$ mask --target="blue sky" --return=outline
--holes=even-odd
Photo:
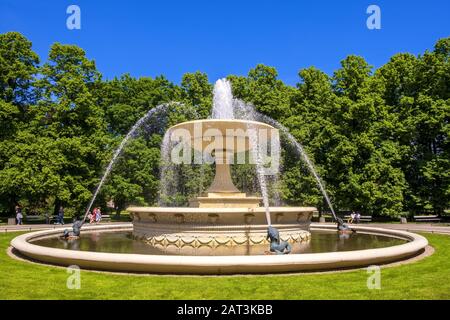
[[[293,86],[298,81],[298,72],[301,68],[314,66],[330,74],[339,67],[339,62],[349,54],[361,55],[373,66],[378,67],[387,62],[390,56],[399,52],[421,53],[432,48],[437,39],[450,36],[450,0],[410,1],[403,0],[389,1],[327,1],[319,0],[300,1],[231,0],[223,1],[81,1],[77,0],[29,1],[0,0],[0,32],[19,31],[33,42],[33,48],[45,62],[51,43],[58,42],[78,45],[86,51],[88,57],[95,60],[98,68],[107,79],[127,72],[136,77],[164,75],[173,82],[179,83],[183,73],[200,70],[208,74],[210,81],[232,74],[244,75],[259,62],[276,67],[282,80]],[[66,29],[67,7],[76,3],[81,9],[81,30],[70,30]],[[366,26],[367,8],[371,3],[381,7],[381,30],[369,30]]]

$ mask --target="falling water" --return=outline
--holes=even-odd
[[[172,193],[172,189],[174,181],[173,176],[169,177],[169,176],[174,174],[175,170],[174,165],[170,160],[170,151],[172,147],[172,143],[170,139],[170,130],[167,130],[163,138],[160,150],[161,157],[160,176],[160,185],[158,205],[161,206],[166,205],[168,201],[168,196]]]
[[[103,175],[99,184],[96,189],[83,218],[83,223],[86,219],[87,215],[88,215],[95,200],[99,192],[110,172],[118,157],[130,138],[132,138],[138,128],[139,128],[154,114],[159,111],[163,111],[167,108],[168,104],[163,104],[156,107],[150,110],[141,118],[136,122],[121,142],[119,146],[115,151],[112,158],[107,167]]]
[[[220,79],[216,81],[214,88],[214,93],[212,113],[212,119],[235,119],[234,113],[233,98],[231,87],[231,83],[226,79]],[[271,225],[267,187],[266,180],[261,155],[257,146],[258,142],[256,131],[249,123],[246,128],[254,130],[247,130],[249,133],[250,146],[254,146],[250,148],[250,149],[256,162],[256,171],[265,210],[267,223]]]
[[[252,105],[244,103],[242,100],[235,99],[233,106],[238,117],[249,120],[253,120],[260,121],[267,123],[277,128],[283,132],[287,137],[289,141],[295,148],[298,154],[304,161],[307,165],[309,170],[314,177],[330,209],[335,220],[337,221],[336,215],[330,199],[325,189],[324,184],[322,180],[315,169],[314,165],[305,151],[303,147],[293,136],[286,127],[281,124],[277,121],[271,118],[256,111]]]
[[[294,145],[296,149],[299,154],[303,159],[307,165],[310,171],[313,175],[330,209],[335,220],[337,221],[337,218],[334,209],[327,193],[325,189],[324,184],[322,180],[315,169],[314,165],[305,151],[303,147],[292,135],[287,128],[282,125],[276,121],[272,119],[274,125],[282,131],[287,136],[289,141]]]
[[[268,226],[271,226],[271,220],[269,206],[268,193],[267,189],[266,178],[264,170],[263,163],[258,142],[257,133],[253,125],[249,124],[247,126],[247,131],[249,136],[250,148],[251,152],[256,163],[256,171],[260,189],[263,199],[263,203],[265,210],[266,219]]]

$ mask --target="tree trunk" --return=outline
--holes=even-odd
[[[56,197],[54,204],[54,210],[53,215],[57,216],[59,212],[59,209],[61,205],[61,200],[57,198]]]
[[[122,210],[123,212],[124,206],[123,204],[117,204],[116,207],[116,219],[120,219],[120,214]]]
[[[16,197],[13,193],[9,198],[9,213],[11,217],[15,217],[16,212],[15,211],[16,204],[17,206],[18,204],[16,198]]]

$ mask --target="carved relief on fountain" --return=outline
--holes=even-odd
[[[244,246],[267,245],[267,227],[264,208],[167,208],[145,207],[131,207],[127,209],[139,216],[140,220],[134,219],[133,224],[133,237],[143,240],[153,246],[182,248],[187,247],[198,248],[203,247],[216,248],[222,246]],[[299,243],[309,241],[310,237],[309,228],[310,221],[315,208],[311,207],[270,207],[275,227],[279,229],[282,240],[292,243]]]
[[[162,248],[172,246],[179,248],[187,247],[198,248],[204,247],[215,248],[222,246],[260,245],[267,245],[270,244],[264,234],[259,233],[252,235],[212,235],[208,233],[195,235],[189,234],[160,234],[142,239],[153,246]],[[310,240],[310,233],[304,230],[281,233],[281,240],[294,244],[295,243],[306,242]]]

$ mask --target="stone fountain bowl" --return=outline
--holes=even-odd
[[[249,141],[248,130],[256,130],[260,143],[265,143],[278,135],[278,130],[268,124],[260,122],[245,120],[207,119],[205,120],[199,120],[184,122],[176,125],[170,128],[168,132],[174,133],[185,141],[190,141],[192,147],[197,150],[204,150],[213,143],[214,147],[222,146],[226,150],[227,140],[230,145],[232,142],[234,147],[240,151],[245,151],[249,149]]]

